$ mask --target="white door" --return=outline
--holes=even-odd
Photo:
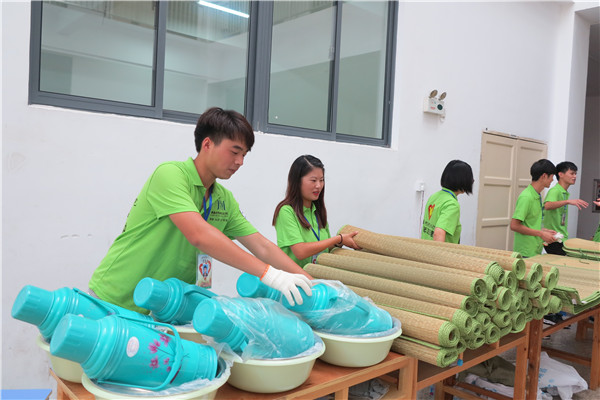
[[[477,246],[507,250],[512,250],[513,235],[510,229],[510,222],[518,196],[521,192],[531,181],[529,170],[532,164],[539,159],[546,157],[547,148],[546,144],[531,139],[521,138],[501,133],[485,131],[482,135],[482,145],[480,166],[476,243]]]

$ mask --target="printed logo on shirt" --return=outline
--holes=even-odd
[[[435,206],[435,204],[431,204],[430,206],[429,204],[428,211],[428,219],[431,219],[432,214]]]
[[[226,211],[225,205],[225,201],[221,200],[217,200],[215,205],[217,210],[221,210]]]

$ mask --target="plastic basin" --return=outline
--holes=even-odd
[[[52,355],[50,352],[50,345],[43,338],[40,333],[36,339],[37,345],[47,353],[54,373],[61,379],[73,382],[81,383],[82,379],[83,370],[80,364],[70,360]]]
[[[323,345],[320,350],[306,356],[281,359],[266,360],[250,359],[243,362],[235,361],[231,369],[231,375],[228,382],[231,385],[239,389],[251,392],[260,393],[277,393],[293,389],[301,385],[308,379],[317,358],[321,356],[325,350]],[[317,342],[321,342],[318,337],[314,337]]]
[[[391,331],[392,333],[382,336],[378,336],[367,335],[363,337],[359,336],[347,336],[337,335],[315,331],[321,338],[325,344],[325,353],[319,358],[330,364],[347,367],[364,367],[374,365],[384,360],[388,354],[392,345],[394,339],[402,334],[400,322],[394,318],[394,327]]]
[[[86,390],[94,395],[96,400],[123,400],[125,399],[138,400],[150,399],[155,400],[210,400],[214,399],[219,388],[225,384],[230,376],[230,369],[223,359],[219,359],[219,364],[222,370],[220,375],[208,384],[198,385],[194,388],[190,383],[158,392],[154,392],[133,387],[119,386],[108,384],[99,384],[92,381],[87,375],[83,374],[81,381]]]
[[[179,334],[182,339],[202,344],[207,344],[207,342],[203,339],[202,335],[198,332],[190,325],[173,325]]]

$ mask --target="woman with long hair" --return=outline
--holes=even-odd
[[[297,158],[290,167],[285,198],[277,205],[272,222],[277,232],[277,244],[289,257],[302,267],[311,262],[315,262],[318,255],[323,252],[327,252],[335,246],[341,247],[345,245],[355,249],[360,249],[352,239],[358,232],[343,234],[331,237],[327,217],[327,212],[324,201],[325,184],[324,175],[324,165],[319,159],[311,155],[304,155]]]

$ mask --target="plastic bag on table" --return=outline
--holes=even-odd
[[[550,394],[554,396],[558,395],[562,400],[571,399],[574,393],[588,389],[588,384],[579,374],[575,369],[571,366],[550,358],[546,352],[541,352],[540,357],[540,361],[538,387],[545,390]]]

